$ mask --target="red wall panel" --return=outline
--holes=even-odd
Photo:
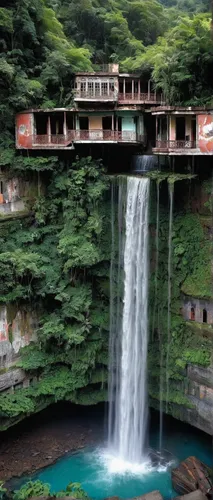
[[[31,149],[32,147],[33,125],[33,113],[21,113],[17,115],[16,120],[16,147],[20,149]]]
[[[201,152],[204,153],[208,153],[213,152],[213,115],[198,115],[199,138],[199,147]]]

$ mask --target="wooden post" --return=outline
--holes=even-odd
[[[59,122],[57,119],[56,124],[56,135],[60,134],[59,133]]]
[[[114,115],[112,115],[112,131],[114,131]]]
[[[110,93],[109,85],[109,81],[108,79],[107,86],[107,90],[108,98]]]
[[[134,100],[134,80],[132,80],[132,100]]]
[[[148,84],[148,101],[150,101],[150,94],[151,82],[149,79]]]
[[[66,114],[66,110],[64,113],[64,118],[63,129],[63,133],[65,137],[66,140],[67,137],[67,122],[66,117],[67,119]]]
[[[167,115],[167,141],[169,141],[169,115]]]
[[[51,123],[50,116],[48,116],[47,128],[48,142],[50,145],[51,141]]]
[[[125,79],[124,77],[123,84],[123,96],[125,100],[126,89],[126,85],[124,84],[126,84]]]
[[[141,89],[140,86],[141,88],[141,83],[139,79],[138,84],[138,99],[140,100]]]
[[[156,114],[156,142],[158,139],[158,117]]]

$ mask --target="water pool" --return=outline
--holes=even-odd
[[[112,473],[108,467],[113,464],[101,446],[92,450],[87,449],[70,455],[67,455],[60,459],[54,464],[36,474],[36,478],[48,483],[51,485],[51,490],[55,492],[65,488],[69,482],[80,482],[83,488],[93,500],[102,500],[107,497],[112,496],[118,496],[122,498],[130,498],[158,489],[166,500],[177,495],[172,488],[170,476],[170,467],[157,467],[150,470],[133,473],[128,472],[124,473]],[[163,448],[172,454],[176,463],[191,455],[195,455],[201,460],[211,466],[212,464],[212,457],[211,438],[197,431],[189,426],[173,421],[172,426],[169,424],[164,433],[163,444]],[[153,429],[150,436],[150,447],[157,449],[158,445],[158,429]]]

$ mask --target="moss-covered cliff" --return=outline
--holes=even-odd
[[[212,424],[211,413],[213,406],[213,378],[193,392],[192,387],[194,381],[191,368],[202,369],[207,374],[210,367],[213,363],[213,328],[212,324],[213,302],[212,275],[212,246],[211,181],[202,180],[198,178],[192,181],[182,181],[174,184],[174,206],[172,228],[171,273],[171,308],[168,303],[168,269],[169,215],[167,190],[165,186],[160,187],[158,259],[158,266],[156,266],[157,259],[156,248],[156,212],[155,193],[153,193],[151,209],[151,220],[152,234],[150,250],[152,257],[150,292],[150,314],[151,336],[149,350],[149,381],[150,403],[153,407],[159,409],[161,397],[163,404],[163,410],[208,432],[212,433]],[[212,393],[212,399],[206,398],[204,389],[208,387]]]
[[[90,157],[71,164],[55,162],[52,171],[40,178],[40,182],[45,186],[45,193],[37,197],[30,216],[12,221],[2,220],[0,227],[3,249],[0,255],[1,281],[0,291],[2,340],[0,344],[0,356],[3,372],[2,391],[0,397],[0,413],[2,429],[27,415],[35,412],[53,402],[63,399],[82,404],[92,404],[106,399],[107,364],[108,358],[109,298],[110,236],[110,199],[108,178],[100,162],[94,162]],[[23,311],[28,309],[37,311],[38,323],[34,328],[37,336],[36,342],[31,342],[26,313],[18,329],[19,337],[29,335],[25,342],[20,342],[20,347],[25,346],[19,353],[19,358],[14,346],[16,331],[11,311],[16,310]],[[21,369],[25,376],[14,380],[13,374],[14,367]],[[11,377],[11,384],[7,384]]]

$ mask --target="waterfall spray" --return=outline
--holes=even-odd
[[[122,230],[119,229],[120,251],[121,259],[118,266],[121,272],[123,261],[124,275],[124,287],[122,317],[122,324],[111,322],[111,333],[110,354],[113,358],[110,364],[110,371],[113,370],[113,376],[109,376],[110,393],[115,395],[110,398],[110,407],[114,398],[114,430],[112,439],[112,408],[109,409],[110,420],[109,444],[119,458],[132,464],[141,463],[145,456],[147,432],[147,382],[146,378],[147,366],[148,326],[148,212],[150,180],[146,178],[127,177],[126,209],[125,214],[125,235],[123,240]],[[119,192],[123,188],[119,185]],[[116,389],[112,385],[116,385]]]

